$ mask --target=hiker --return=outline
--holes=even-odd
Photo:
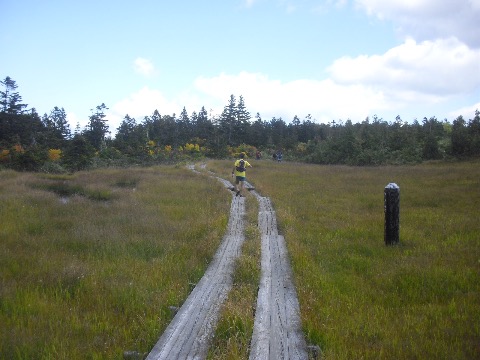
[[[239,159],[235,161],[234,167],[232,171],[232,176],[236,175],[235,176],[235,186],[236,196],[245,196],[242,193],[244,188],[244,184],[246,177],[246,167],[252,167],[250,163],[248,161],[244,160],[245,154],[241,153]]]

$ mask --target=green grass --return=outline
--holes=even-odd
[[[300,302],[303,327],[308,344],[320,345],[323,359],[480,359],[480,225],[478,218],[480,203],[480,162],[433,163],[414,166],[361,168],[281,163],[263,160],[254,162],[246,174],[261,194],[271,198],[276,211],[279,227],[286,239]],[[179,306],[203,274],[224,235],[231,199],[221,184],[178,167],[157,167],[148,169],[102,170],[57,176],[0,171],[0,359],[82,359],[121,358],[123,351],[134,350],[144,353],[151,349],[171,319],[169,305]],[[247,239],[235,273],[235,285],[223,310],[209,358],[247,359],[259,273],[259,240],[256,231],[255,200],[247,196]],[[390,181],[400,185],[400,245],[385,247],[383,236],[383,189]],[[232,161],[210,161],[207,167],[229,180]],[[80,189],[66,194],[54,190],[65,185],[66,189]]]
[[[480,206],[480,165],[479,161],[458,163],[433,163],[414,166],[361,168],[337,166],[322,166],[266,161],[256,161],[248,172],[248,180],[255,185],[260,193],[271,198],[275,207],[280,229],[285,236],[294,273],[301,309],[303,327],[308,343],[320,346],[324,359],[409,359],[414,358],[439,359],[471,359],[480,357],[480,224],[478,217]],[[385,185],[394,181],[400,186],[400,245],[391,247],[385,246],[383,237],[384,225],[383,192]],[[231,161],[214,161],[207,166],[220,175],[228,177]]]
[[[0,172],[0,359],[81,359],[122,358],[123,351],[134,351],[149,352],[171,319],[169,306],[180,306],[191,291],[190,283],[196,283],[203,274],[220,242],[227,224],[230,198],[221,185],[183,168],[157,167],[148,169],[104,170],[85,172],[62,178],[7,171]]]

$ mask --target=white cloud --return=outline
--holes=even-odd
[[[211,116],[220,115],[232,94],[238,99],[243,96],[247,108],[253,119],[257,112],[267,121],[274,117],[281,118],[288,123],[296,115],[303,119],[307,114],[311,114],[314,119],[321,122],[350,118],[355,121],[362,120],[372,112],[387,108],[388,104],[381,91],[376,91],[361,85],[340,85],[330,80],[319,81],[309,80],[300,80],[289,82],[282,82],[278,80],[273,80],[262,74],[254,74],[246,72],[242,72],[236,75],[221,74],[210,78],[201,77],[196,80],[193,87],[190,91],[175,95],[168,99],[161,91],[145,87],[116,103],[107,111],[106,115],[112,136],[126,115],[135,118],[138,123],[142,122],[145,116],[151,116],[154,110],[158,110],[161,115],[178,115],[185,105],[189,115],[194,111],[198,113],[203,105]]]
[[[243,96],[247,108],[253,119],[258,111],[264,120],[269,120],[273,117],[280,118],[289,123],[296,114],[301,120],[310,113],[316,121],[324,123],[332,121],[351,119],[355,122],[364,120],[368,116],[376,114],[392,121],[397,114],[401,114],[404,119],[411,119],[428,114],[432,109],[441,109],[440,103],[445,103],[447,96],[440,96],[433,93],[419,92],[415,87],[410,88],[405,85],[395,86],[397,80],[402,85],[402,76],[389,73],[388,67],[380,69],[381,78],[375,78],[369,70],[369,59],[351,59],[352,63],[335,64],[335,71],[340,71],[341,67],[358,66],[358,62],[366,62],[360,70],[364,77],[362,83],[334,77],[324,80],[298,80],[287,82],[269,78],[265,74],[242,72],[233,75],[222,73],[211,78],[198,77],[190,90],[179,94],[167,96],[158,90],[145,87],[116,103],[107,114],[110,130],[114,133],[127,113],[141,123],[145,116],[150,116],[156,108],[162,115],[178,115],[184,106],[190,115],[194,110],[197,114],[203,105],[211,117],[220,114],[232,94],[238,99]],[[461,114],[472,117],[476,108],[480,108],[479,104],[447,114],[454,118]],[[384,59],[379,56],[372,60],[383,66]],[[433,114],[443,119],[446,113],[440,113],[436,110]],[[431,105],[428,111],[423,107]]]
[[[80,127],[80,129],[83,129],[88,123],[88,118],[82,121],[81,121],[79,117],[76,113],[72,112],[68,112],[67,115],[67,120],[70,125],[70,126],[72,133],[74,132],[77,125],[78,123]]]
[[[375,16],[381,19],[388,19],[399,25],[398,31],[405,36],[409,36],[421,41],[454,36],[471,47],[480,47],[480,23],[478,19],[480,15],[480,0],[391,0],[387,1],[383,0],[355,0],[356,5],[363,9],[370,15]]]
[[[390,0],[387,2],[383,0],[354,0],[358,5],[366,9],[368,14],[377,16],[381,18],[390,17],[396,14],[401,15],[407,14],[426,15],[430,13],[441,13],[443,9],[451,7],[453,4],[457,4],[465,0],[445,0],[441,1],[435,0]]]
[[[110,131],[115,132],[124,118],[127,114],[131,117],[136,119],[137,123],[142,122],[144,117],[152,115],[155,110],[159,111],[161,115],[171,115],[177,112],[179,107],[175,102],[167,100],[165,96],[158,90],[143,87],[143,88],[127,97],[114,104],[106,113],[106,117],[109,121]]]
[[[480,86],[480,49],[470,49],[455,37],[420,42],[410,39],[382,54],[369,56],[345,57],[335,60],[328,69],[331,78],[320,80],[303,79],[287,82],[271,79],[266,74],[243,71],[237,74],[222,73],[213,77],[198,77],[191,88],[179,94],[172,94],[145,87],[116,103],[107,115],[112,132],[118,127],[127,113],[141,123],[144,116],[150,116],[156,108],[163,115],[179,114],[184,106],[189,114],[197,112],[204,106],[210,115],[219,115],[232,94],[237,98],[242,95],[253,118],[258,111],[264,120],[282,117],[284,121],[290,122],[296,114],[301,120],[308,114],[320,122],[350,118],[354,121],[360,121],[375,114],[393,119],[398,113],[408,120],[432,112],[441,119],[446,115],[445,107],[449,102],[478,93]],[[464,108],[457,112],[463,114],[474,114],[475,108]]]
[[[263,119],[267,120],[273,117],[282,117],[284,121],[289,122],[297,114],[301,119],[309,113],[317,120],[321,122],[328,122],[334,119],[364,119],[372,110],[385,108],[387,104],[381,91],[375,91],[367,87],[359,85],[340,85],[330,80],[319,81],[311,80],[300,80],[283,83],[278,80],[271,80],[266,75],[242,72],[237,75],[220,74],[219,76],[211,78],[198,78],[194,84],[199,91],[226,105],[231,93],[238,98],[241,94],[253,118],[258,111]]]
[[[133,68],[134,67],[135,72],[144,76],[149,77],[156,74],[156,72],[155,68],[153,64],[150,60],[143,58],[139,57],[134,60]]]
[[[350,118],[357,121],[375,113],[380,114],[387,112],[408,113],[407,119],[422,115],[411,111],[420,112],[441,111],[440,117],[446,115],[441,109],[449,103],[473,96],[480,88],[480,49],[472,49],[452,36],[451,38],[419,42],[409,38],[402,44],[380,55],[339,58],[327,70],[330,74],[330,78],[325,80],[301,80],[285,82],[269,78],[265,75],[242,72],[237,75],[222,74],[211,78],[198,78],[195,83],[196,89],[225,105],[230,95],[243,96],[253,116],[257,111],[265,118],[282,116],[288,122],[296,115],[303,117],[309,112],[318,120],[324,122],[329,120]]]
[[[450,112],[448,115],[452,120],[457,118],[458,116],[462,115],[465,120],[467,121],[475,116],[475,113],[478,109],[480,112],[480,102],[477,102],[477,103],[470,106],[463,107]]]
[[[382,89],[387,93],[396,93],[398,97],[403,97],[408,101],[410,97],[414,99],[418,97],[432,101],[438,101],[449,96],[471,92],[480,86],[480,50],[470,49],[455,38],[450,38],[418,43],[412,39],[408,39],[402,44],[391,49],[382,55],[360,56],[355,58],[345,57],[336,60],[328,69],[334,81],[344,84],[362,84]]]

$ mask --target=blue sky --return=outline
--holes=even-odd
[[[398,114],[405,121],[434,116],[452,121],[460,114],[469,120],[480,105],[480,0],[229,0],[165,1],[143,0],[131,1],[91,0],[75,1],[53,0],[0,0],[2,27],[0,34],[0,78],[9,76],[15,80],[24,102],[35,108],[40,115],[47,114],[56,106],[64,108],[73,129],[78,122],[82,129],[95,106],[105,103],[108,108],[107,119],[113,133],[127,113],[139,122],[156,109],[163,115],[179,114],[184,106],[189,114],[204,106],[212,116],[220,114],[232,94],[243,97],[252,117],[258,112],[264,120],[282,117],[288,124],[296,114],[302,121],[309,113],[317,123],[351,119],[357,123],[374,115],[392,122]]]

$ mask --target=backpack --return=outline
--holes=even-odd
[[[246,170],[245,166],[245,162],[242,158],[239,163],[237,167],[236,165],[236,171],[241,172],[247,171]]]

